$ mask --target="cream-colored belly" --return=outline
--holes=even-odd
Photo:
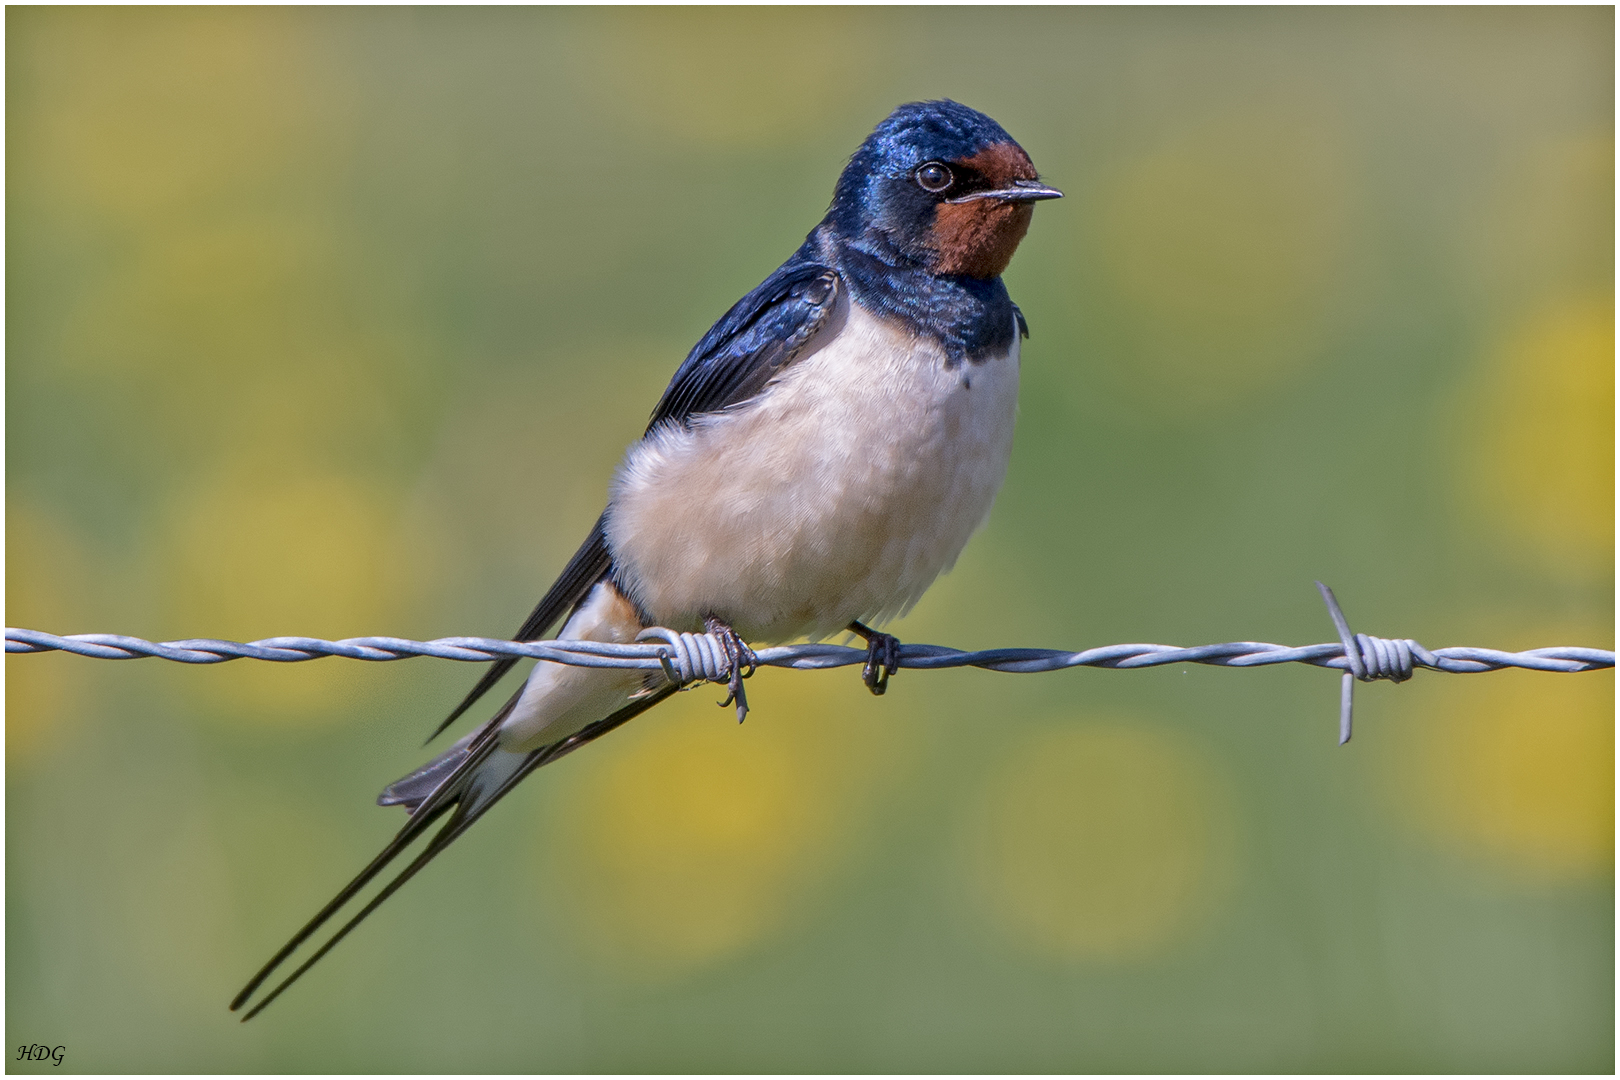
[[[631,448],[613,483],[606,532],[621,585],[653,622],[679,629],[695,628],[708,613],[724,618],[748,640],[765,642],[834,634],[856,619],[878,623],[909,609],[938,575],[952,566],[971,535],[986,519],[1009,462],[1015,416],[1019,358],[1016,333],[1008,356],[949,367],[939,347],[846,303],[821,347],[794,362],[764,393],[743,407],[697,418],[689,428],[666,424]]]

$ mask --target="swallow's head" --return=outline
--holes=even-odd
[[[992,118],[956,102],[945,100],[903,104],[881,123],[854,154],[839,179],[826,222],[846,240],[886,258],[919,263],[932,273],[988,278],[1002,274],[1029,226],[1035,201],[1061,197],[1061,192],[1039,183],[1038,175],[1026,152]]]

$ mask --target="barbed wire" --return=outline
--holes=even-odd
[[[1188,647],[1154,644],[1116,644],[1079,651],[1015,648],[969,651],[927,644],[902,644],[898,656],[899,668],[927,670],[970,667],[1009,673],[1035,673],[1086,667],[1130,670],[1188,663],[1227,667],[1258,667],[1291,662],[1342,670],[1340,743],[1351,738],[1354,681],[1405,681],[1419,668],[1458,674],[1487,672],[1509,668],[1571,673],[1615,667],[1614,651],[1562,645],[1515,652],[1475,647],[1447,647],[1429,651],[1413,639],[1387,639],[1352,633],[1331,589],[1317,583],[1341,638],[1338,642],[1299,646],[1243,641]],[[650,627],[639,636],[662,642],[626,644],[568,640],[517,641],[476,637],[450,637],[421,641],[391,637],[361,637],[334,641],[307,637],[277,637],[244,643],[211,638],[160,642],[116,634],[55,635],[31,629],[5,628],[7,654],[59,651],[100,659],[159,658],[188,664],[212,664],[244,659],[297,663],[332,656],[371,661],[389,661],[425,657],[471,662],[526,658],[582,667],[660,671],[680,687],[702,681],[725,682],[730,673],[724,650],[714,636]],[[757,649],[753,661],[761,666],[814,670],[866,663],[868,650],[824,643],[806,643]]]
[[[216,664],[241,658],[294,663],[336,656],[369,661],[390,661],[422,657],[475,662],[524,657],[581,667],[657,670],[675,659],[666,645],[557,640],[529,642],[473,637],[451,637],[420,641],[390,637],[367,637],[333,640],[299,637],[278,637],[243,643],[212,638],[157,642],[115,634],[57,635],[26,629],[6,628],[6,653],[64,652],[101,659],[159,658],[190,664]],[[917,669],[972,667],[1011,673],[1033,673],[1083,667],[1130,669],[1189,663],[1242,668],[1293,662],[1352,671],[1341,642],[1293,647],[1252,641],[1189,647],[1154,644],[1108,645],[1078,652],[1024,647],[969,651],[935,645],[901,644],[899,667]],[[1466,674],[1512,668],[1573,673],[1614,666],[1614,652],[1582,647],[1555,647],[1516,652],[1470,647],[1451,647],[1430,651],[1418,646],[1412,649],[1413,667]],[[866,662],[865,648],[807,643],[755,650],[758,665],[808,670],[841,667]],[[686,682],[705,677],[695,662],[690,675],[676,681]],[[681,639],[708,640],[707,634],[680,634]]]

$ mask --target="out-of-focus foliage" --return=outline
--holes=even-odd
[[[1357,628],[1441,644],[1613,646],[1613,14],[1610,9],[440,10],[12,9],[7,12],[7,623],[162,637],[510,633],[598,513],[611,470],[690,343],[815,225],[847,153],[899,101],[950,95],[996,116],[1068,198],[1042,206],[1007,281],[1031,323],[1014,466],[989,527],[896,633],[964,647],[1331,640],[1311,579],[1333,583]],[[39,656],[7,659],[7,1028],[11,1043],[61,1044],[74,1070],[1612,1071],[1613,1065],[1613,676],[1512,672],[1362,689],[1356,742],[1335,749],[1337,677],[1309,670],[901,674],[880,701],[842,673],[761,673],[741,729],[700,689],[540,774],[252,1026],[234,1025],[224,1004],[248,974],[399,825],[371,796],[422,758],[419,740],[475,676],[449,663],[180,666]]]

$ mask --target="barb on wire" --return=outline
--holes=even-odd
[[[1340,638],[1347,669],[1341,679],[1340,731],[1339,746],[1347,743],[1352,737],[1354,684],[1356,680],[1369,681],[1385,678],[1398,683],[1410,678],[1418,661],[1424,661],[1427,666],[1433,666],[1433,656],[1413,639],[1381,639],[1351,632],[1346,618],[1332,590],[1319,580],[1316,584]]]
[[[1418,668],[1454,673],[1475,673],[1511,668],[1574,673],[1615,667],[1614,651],[1564,645],[1516,652],[1470,647],[1427,649],[1412,639],[1382,639],[1352,632],[1330,588],[1317,582],[1341,640],[1317,645],[1291,646],[1246,641],[1187,647],[1153,644],[1117,644],[1080,651],[1010,648],[968,651],[933,645],[909,644],[899,647],[899,667],[917,669],[972,667],[1011,673],[1031,673],[1088,667],[1130,670],[1182,663],[1244,668],[1294,662],[1341,670],[1340,744],[1351,739],[1353,682],[1381,679],[1403,682]],[[724,651],[710,636],[649,627],[640,638],[656,638],[658,643],[630,644],[562,640],[520,641],[454,636],[424,642],[390,637],[364,637],[333,641],[303,637],[279,637],[244,643],[203,638],[161,642],[114,634],[58,635],[9,627],[5,629],[6,653],[65,652],[102,659],[160,658],[190,664],[211,664],[246,658],[278,662],[302,662],[332,655],[376,662],[426,657],[473,662],[519,657],[577,666],[660,671],[679,686],[729,677]],[[799,669],[822,669],[865,663],[866,649],[808,643],[760,649],[756,654],[758,665]]]

